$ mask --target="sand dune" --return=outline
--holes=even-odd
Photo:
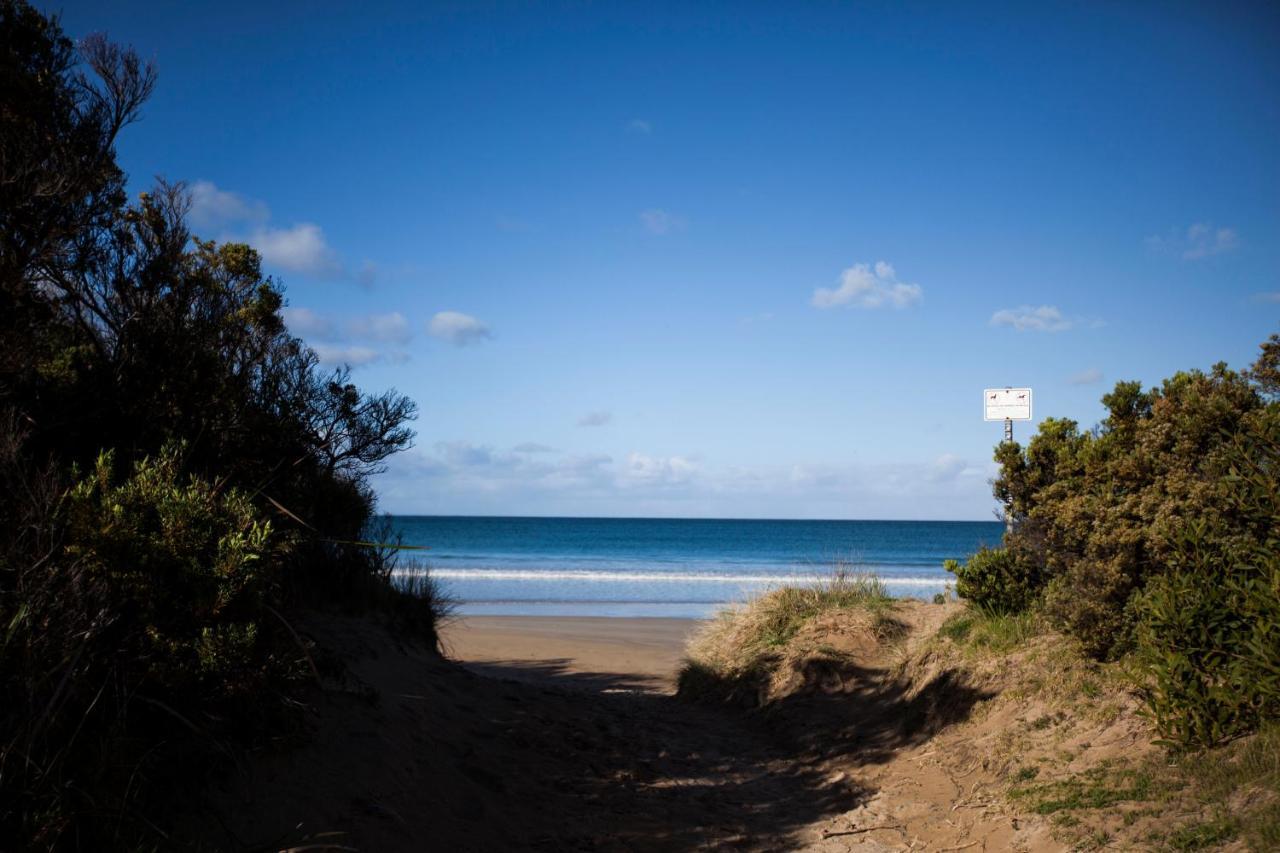
[[[859,761],[856,750],[826,751],[761,715],[692,705],[671,695],[671,674],[692,621],[474,618],[451,626],[444,638],[457,663],[364,620],[316,615],[303,628],[318,644],[318,658],[331,673],[310,707],[306,736],[249,760],[217,785],[215,796],[185,823],[189,833],[233,849],[502,851],[507,850],[782,850],[907,849],[1058,849],[1033,822],[1021,824],[995,811],[954,810],[962,794],[939,770],[896,754],[878,753],[873,766]],[[922,752],[921,739],[902,739],[900,752]],[[896,719],[866,720],[866,724],[899,727]]]

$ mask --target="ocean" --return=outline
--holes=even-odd
[[[426,547],[424,552],[404,552],[409,559],[402,571],[412,571],[413,560],[425,565],[464,615],[647,616],[700,618],[778,585],[819,582],[838,567],[879,575],[894,596],[932,597],[953,579],[942,567],[944,559],[965,557],[984,545],[998,545],[1003,528],[1000,522],[746,520],[397,516],[391,519],[407,544]]]

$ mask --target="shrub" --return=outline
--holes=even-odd
[[[1167,742],[1181,746],[1212,745],[1255,729],[1261,721],[1280,717],[1280,497],[1275,484],[1280,465],[1280,412],[1271,410],[1252,416],[1230,445],[1228,472],[1220,482],[1220,505],[1226,510],[1219,520],[1191,520],[1169,535],[1174,556],[1166,573],[1152,580],[1137,603],[1139,650],[1153,681],[1146,699],[1158,729]]]
[[[181,474],[181,448],[172,445],[155,458],[136,462],[128,477],[117,477],[111,452],[100,455],[93,469],[67,490],[39,489],[50,498],[28,504],[34,537],[25,542],[10,539],[0,559],[7,587],[1,601],[5,632],[0,650],[0,682],[6,701],[0,712],[0,830],[32,847],[56,847],[65,835],[84,845],[127,846],[139,837],[131,828],[108,843],[103,815],[138,815],[135,799],[160,794],[151,782],[155,768],[207,758],[216,739],[251,736],[260,722],[284,720],[293,714],[285,687],[302,673],[301,656],[270,613],[281,550],[287,544],[241,492]],[[27,492],[36,480],[23,470],[15,439],[0,455],[0,479]]]
[[[1044,608],[1051,620],[1097,658],[1115,657],[1133,645],[1136,598],[1150,579],[1163,573],[1173,554],[1168,533],[1191,519],[1217,520],[1222,514],[1217,489],[1229,443],[1246,419],[1268,407],[1260,387],[1250,377],[1218,363],[1210,372],[1182,371],[1146,392],[1136,382],[1121,382],[1102,399],[1109,415],[1096,430],[1081,431],[1073,421],[1048,418],[1025,448],[1013,443],[1000,444],[995,455],[1002,467],[993,489],[1016,523],[1004,544],[1045,583]]]
[[[102,453],[93,471],[70,490],[65,502],[66,558],[80,564],[89,578],[101,579],[113,602],[115,644],[141,683],[161,687],[168,693],[216,688],[210,699],[218,704],[257,687],[277,664],[264,641],[262,621],[270,602],[278,596],[277,561],[286,545],[244,495],[233,487],[221,490],[198,478],[181,476],[181,446],[170,445],[157,457],[140,460],[127,480],[115,483],[112,453]]]
[[[956,592],[960,597],[969,601],[979,608],[994,613],[1014,613],[1023,611],[1034,601],[1039,588],[1037,572],[1008,549],[983,547],[962,564],[955,560],[947,560],[943,567],[957,577]]]

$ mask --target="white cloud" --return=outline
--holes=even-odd
[[[1103,380],[1103,375],[1102,371],[1096,368],[1090,368],[1074,374],[1067,379],[1068,383],[1072,385],[1083,385],[1094,384]]]
[[[527,454],[533,454],[548,453],[555,452],[553,447],[535,442],[524,442],[517,445],[512,448],[513,452]]]
[[[432,336],[460,347],[491,338],[492,334],[489,328],[475,317],[463,313],[451,311],[442,311],[434,315],[428,324],[428,333]]]
[[[188,215],[191,224],[199,228],[219,228],[233,223],[250,222],[263,222],[271,216],[268,207],[260,201],[246,199],[237,193],[221,190],[212,181],[200,180],[190,185],[191,207]]]
[[[973,465],[956,454],[943,454],[928,462],[825,465],[813,464],[712,466],[690,454],[661,455],[635,450],[619,460],[600,453],[579,454],[506,452],[464,441],[441,443],[428,450],[414,450],[392,457],[391,470],[374,484],[389,511],[405,513],[599,515],[667,517],[910,518],[961,518],[988,519],[994,506],[986,480],[995,474],[994,466]]]
[[[935,459],[929,477],[933,482],[944,482],[953,480],[968,468],[966,461],[958,455],[947,453],[941,455]]]
[[[482,466],[492,464],[495,455],[490,447],[482,445],[476,445],[466,441],[459,441],[437,442],[435,446],[438,452],[449,464],[459,466]]]
[[[264,261],[283,270],[302,273],[324,278],[337,278],[343,276],[343,267],[336,254],[327,243],[320,227],[311,223],[301,223],[289,228],[257,228],[247,240],[262,256]]]
[[[626,465],[623,471],[624,483],[628,486],[637,484],[646,485],[682,485],[688,483],[696,474],[697,466],[687,458],[682,456],[656,457],[635,452],[628,454]]]
[[[354,368],[385,360],[400,365],[410,360],[409,353],[396,349],[384,349],[384,345],[403,346],[413,337],[409,321],[397,312],[382,314],[359,315],[341,322],[306,307],[289,307],[282,310],[282,315],[291,334],[302,337],[317,354],[324,365],[331,366],[346,364]],[[373,347],[364,344],[376,344],[381,346]],[[359,345],[339,346],[354,343]]]
[[[353,319],[348,326],[349,332],[353,337],[379,342],[405,344],[412,338],[413,334],[408,320],[397,311],[384,314],[374,314]]]
[[[354,270],[348,269],[338,254],[328,243],[320,226],[309,222],[303,222],[287,227],[272,226],[270,210],[266,204],[219,188],[211,181],[201,180],[190,185],[191,207],[187,217],[194,227],[219,229],[218,240],[224,242],[246,242],[257,250],[266,264],[281,270],[330,279],[348,279],[366,287],[371,286],[376,276],[377,266],[367,260]]]
[[[880,260],[872,267],[867,264],[857,264],[841,272],[838,288],[816,288],[811,300],[814,306],[822,309],[845,305],[873,309],[887,306],[900,309],[922,302],[923,290],[918,284],[901,282],[897,278],[893,265]]]
[[[681,218],[661,209],[646,209],[638,214],[639,218],[644,228],[652,234],[661,236],[684,227],[685,221]]]
[[[337,366],[346,365],[354,368],[368,365],[380,361],[383,356],[376,350],[362,346],[339,346],[318,343],[310,345],[315,352],[323,366]]]
[[[631,120],[627,126],[629,132],[649,135],[652,131],[652,124],[647,120],[637,118]]]
[[[1186,260],[1197,260],[1233,251],[1240,247],[1241,242],[1238,234],[1234,228],[1226,227],[1219,227],[1207,222],[1199,222],[1188,226],[1185,230],[1173,229],[1165,236],[1153,235],[1146,238],[1145,242],[1149,249],[1164,254],[1175,254]]]
[[[302,307],[286,307],[280,312],[289,330],[293,335],[314,340],[330,340],[334,339],[336,332],[334,323],[329,319],[310,309]]]
[[[613,417],[610,411],[595,411],[585,414],[578,419],[577,425],[581,427],[593,427],[606,425],[611,422]]]
[[[1183,259],[1197,259],[1235,250],[1239,245],[1239,237],[1233,228],[1216,228],[1206,223],[1196,223],[1189,227],[1187,233],[1187,245],[1183,253]]]
[[[1025,305],[1010,309],[1003,309],[995,312],[990,319],[990,326],[1009,326],[1018,331],[1058,332],[1072,328],[1075,324],[1074,320],[1064,317],[1056,306],[1044,305],[1035,307]]]
[[[1254,299],[1259,302],[1276,303],[1280,303],[1280,291],[1273,292],[1262,292],[1255,294]]]

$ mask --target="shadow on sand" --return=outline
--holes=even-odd
[[[946,727],[967,720],[978,702],[995,697],[996,693],[971,683],[963,670],[948,667],[921,681],[884,668],[864,666],[840,656],[816,655],[800,662],[791,662],[791,686],[781,698],[766,698],[764,686],[771,666],[784,664],[774,660],[762,660],[759,670],[729,679],[690,663],[680,677],[680,696],[705,704],[727,703],[750,708],[801,754],[825,759],[846,758],[859,765],[882,764],[900,751],[921,744]]]
[[[574,670],[574,660],[567,658],[550,658],[538,660],[509,660],[469,662],[464,665],[467,669],[485,677],[550,686],[566,687],[603,693],[669,693],[670,685],[666,679],[632,673],[586,672]]]
[[[507,692],[513,715],[498,722],[515,732],[541,732],[547,744],[559,744],[560,759],[582,770],[556,780],[555,788],[592,812],[595,819],[578,821],[568,816],[564,830],[528,839],[531,847],[550,849],[784,849],[815,839],[795,837],[800,829],[858,806],[875,792],[836,772],[838,766],[884,763],[898,750],[921,742],[945,726],[966,719],[977,702],[992,695],[965,684],[958,673],[944,670],[921,688],[890,677],[886,671],[844,663],[835,671],[827,664],[803,675],[806,687],[780,701],[749,713],[723,703],[691,702],[658,692],[668,687],[664,680],[622,673],[574,672],[568,659],[473,663],[466,667]],[[565,702],[574,712],[547,719],[545,701]],[[509,786],[502,796],[526,796]],[[608,829],[602,832],[597,818],[607,816]]]

